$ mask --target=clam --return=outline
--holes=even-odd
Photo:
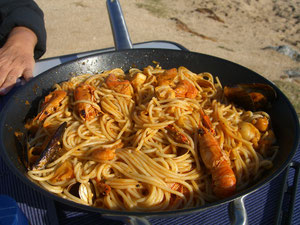
[[[230,86],[225,86],[224,89],[224,94],[228,100],[232,102],[238,106],[243,108],[246,110],[256,111],[260,110],[264,110],[270,107],[273,101],[276,99],[277,95],[275,90],[271,86],[267,84],[257,83],[253,83],[249,84],[241,84]]]

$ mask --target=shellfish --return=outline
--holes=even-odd
[[[67,125],[67,122],[65,122],[60,125],[51,138],[46,147],[41,154],[37,161],[34,163],[33,168],[34,169],[36,170],[45,168],[48,163],[52,161],[56,156],[58,152],[61,148],[61,140],[65,129]]]
[[[246,110],[256,111],[266,109],[270,107],[272,102],[276,99],[277,95],[276,90],[275,92],[274,88],[267,84],[257,83],[253,83],[249,84],[241,84],[230,86],[225,86],[224,89],[224,94],[228,100],[245,109]]]

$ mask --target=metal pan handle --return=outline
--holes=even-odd
[[[116,50],[122,50],[131,49],[133,48],[128,31],[126,24],[121,7],[119,1],[120,0],[107,0],[106,5],[107,3],[107,8],[109,15],[112,31],[114,39],[114,42]]]
[[[289,225],[292,224],[293,215],[294,211],[294,206],[295,204],[297,191],[299,182],[300,172],[300,163],[295,161],[291,161],[293,162],[290,162],[285,171],[283,174],[283,177],[281,191],[279,201],[278,200],[277,212],[274,225],[275,224],[277,225],[281,224],[285,224]],[[292,168],[296,171],[294,171],[293,181],[292,185],[289,187],[288,183],[289,173],[291,168]],[[289,204],[288,210],[287,207],[286,206],[283,210],[284,197],[289,197],[289,202],[288,206]]]
[[[241,197],[236,199],[229,203],[229,214],[231,222],[232,225],[247,225],[248,223],[248,219],[246,210],[244,202],[244,198],[248,195],[245,195]]]
[[[151,225],[151,224],[146,217],[132,216],[120,216],[105,214],[101,215],[105,218],[109,219],[122,221],[127,225]]]

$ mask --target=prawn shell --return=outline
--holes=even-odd
[[[49,162],[53,161],[61,147],[61,142],[62,136],[64,132],[67,125],[67,122],[65,122],[60,125],[51,138],[46,147],[42,152],[38,160],[34,163],[33,168],[33,169],[37,170],[40,169],[44,169]]]
[[[259,83],[253,83],[251,84],[241,84],[230,86],[225,86],[224,89],[224,94],[227,99],[235,104],[240,107],[244,108],[245,110],[249,110],[254,111],[263,110],[271,107],[272,102],[276,99],[277,95],[275,90],[270,85]]]

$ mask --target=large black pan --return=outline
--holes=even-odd
[[[9,99],[1,111],[0,120],[0,143],[1,155],[9,167],[23,182],[47,196],[66,204],[79,208],[90,211],[98,212],[105,215],[111,215],[115,218],[129,218],[145,222],[144,218],[155,216],[175,216],[187,214],[203,210],[220,205],[225,203],[234,201],[238,202],[244,196],[251,193],[270,181],[283,171],[291,160],[297,148],[299,139],[299,122],[294,109],[289,101],[283,93],[272,83],[258,74],[246,68],[234,63],[222,59],[207,55],[185,51],[154,49],[129,49],[99,54],[76,60],[53,68],[45,72],[33,79],[23,87],[18,88],[14,93],[6,97]],[[14,131],[24,131],[24,122],[26,118],[31,117],[36,113],[37,102],[50,91],[55,83],[59,83],[68,79],[75,74],[104,71],[118,67],[122,68],[126,71],[133,66],[140,68],[151,65],[153,61],[158,61],[163,68],[171,68],[180,66],[184,66],[192,71],[197,73],[204,72],[209,72],[219,77],[223,85],[231,84],[259,82],[271,85],[276,91],[278,96],[272,107],[268,112],[272,119],[273,125],[280,149],[274,163],[274,167],[270,170],[266,171],[263,177],[247,188],[231,197],[221,200],[199,207],[195,208],[164,212],[123,212],[111,210],[106,210],[82,205],[59,197],[45,190],[38,185],[29,180],[26,175],[26,169],[20,160],[22,156],[22,151],[15,138]],[[119,7],[118,1],[111,1],[115,4]]]

